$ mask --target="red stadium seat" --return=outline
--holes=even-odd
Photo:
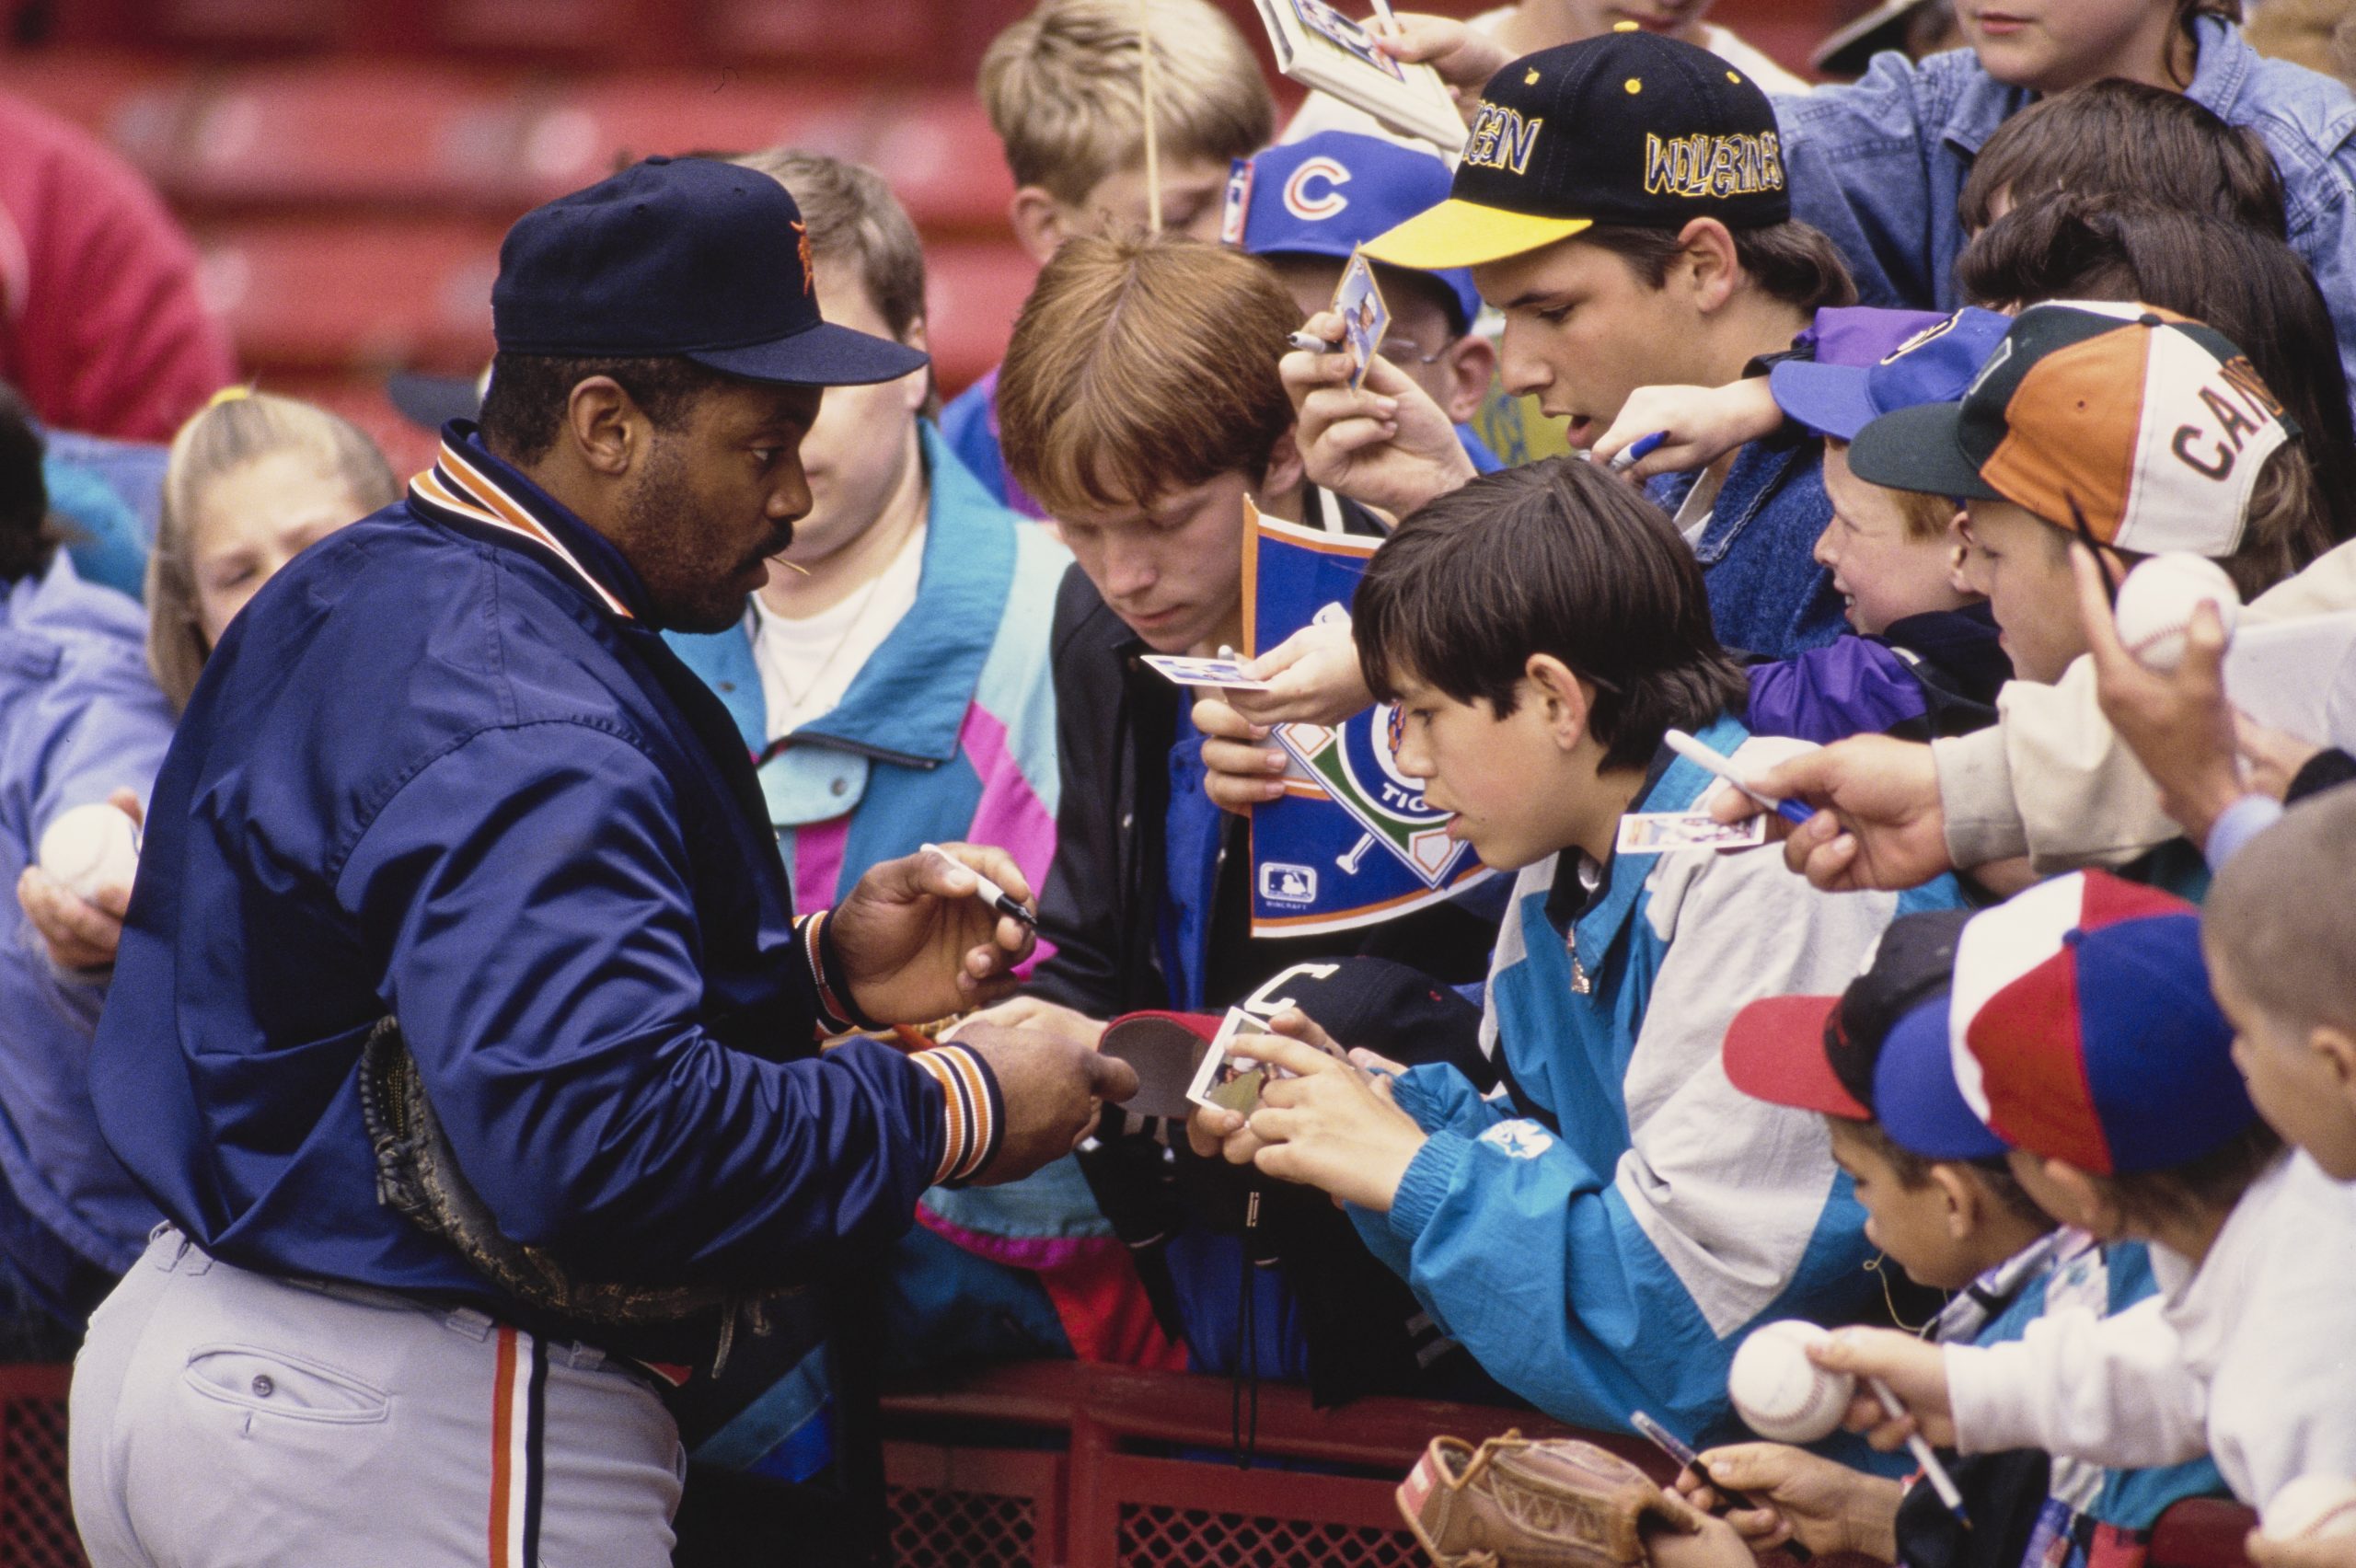
[[[337,203],[410,205],[439,212],[471,207],[512,211],[525,203],[517,153],[525,115],[511,86],[451,68],[335,62],[260,67],[230,74],[217,82],[196,109],[178,154],[152,170],[171,196],[194,203],[246,205]]]
[[[964,88],[895,98],[864,159],[885,176],[917,224],[925,229],[957,228],[995,236],[1006,234],[1006,208],[1014,190],[999,143],[972,89]]]
[[[261,220],[218,227],[201,235],[206,294],[232,329],[245,363],[266,374],[273,368],[377,371],[404,365],[472,373],[491,355],[490,299],[502,225],[457,220],[424,223],[356,220]]]
[[[583,82],[537,108],[525,126],[519,168],[536,202],[583,187],[612,172],[621,159],[695,151],[733,154],[785,143],[857,157],[866,135],[863,102],[854,90],[836,85],[790,84],[730,68],[700,72],[641,74]]]
[[[970,75],[941,56],[937,43],[958,25],[954,7],[937,0],[860,0],[855,27],[845,27],[842,13],[803,0],[710,0],[704,30],[709,56],[716,60],[756,61],[834,71],[851,69],[891,74],[896,85],[954,77],[969,89]]]
[[[672,17],[642,18],[639,0],[442,0],[433,20],[430,43],[443,49],[558,61],[647,59],[650,45],[668,57],[665,42],[678,31]]]
[[[362,7],[359,0],[167,0],[146,7],[155,34],[177,42],[268,48],[318,48],[349,40]]]
[[[948,244],[928,247],[928,331],[937,380],[943,396],[953,396],[1000,361],[1013,323],[1036,275],[1036,263],[1010,241],[1002,245]]]

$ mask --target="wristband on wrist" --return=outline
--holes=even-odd
[[[868,1016],[858,1008],[839,955],[827,932],[831,912],[822,911],[797,919],[794,929],[814,982],[821,1028],[829,1036],[860,1031],[879,1031],[888,1026]]]

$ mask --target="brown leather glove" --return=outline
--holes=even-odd
[[[1436,1437],[1395,1494],[1403,1516],[1437,1568],[1623,1568],[1645,1560],[1644,1529],[1648,1522],[1687,1534],[1699,1525],[1692,1509],[1665,1492],[1630,1462],[1591,1444],[1567,1439],[1527,1440],[1515,1430],[1474,1447],[1460,1438]]]

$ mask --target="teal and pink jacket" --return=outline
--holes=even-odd
[[[748,625],[709,636],[664,633],[680,658],[722,698],[751,754],[791,881],[797,913],[833,906],[874,863],[915,852],[921,843],[964,840],[999,845],[1012,855],[1036,891],[1055,854],[1059,779],[1049,636],[1057,593],[1072,559],[1049,534],[993,499],[927,422],[919,427],[930,495],[918,597],[830,712],[773,744]],[[972,1191],[928,1190],[917,1208],[919,1226],[954,1249],[907,1237],[892,1263],[887,1316],[895,1359],[942,1347],[976,1355],[1070,1354],[1086,1360],[1169,1367],[1184,1366],[1183,1352],[1161,1336],[1126,1253],[1070,1159],[1012,1184]],[[827,1386],[813,1357],[697,1449],[700,1460],[793,1481],[814,1474],[830,1452]],[[972,1322],[1021,1320],[1020,1328],[983,1345],[973,1341]]]
[[[915,852],[921,843],[966,840],[996,844],[1011,853],[1037,889],[1054,855],[1058,788],[1055,704],[1047,637],[1057,590],[1071,558],[1051,536],[993,501],[926,422],[920,428],[930,496],[918,598],[830,712],[772,744],[748,625],[710,636],[664,634],[678,655],[722,698],[752,754],[801,912],[831,907],[874,863]]]

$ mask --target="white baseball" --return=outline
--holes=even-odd
[[[41,836],[37,853],[40,866],[78,897],[91,901],[103,887],[130,887],[138,866],[139,838],[137,827],[123,811],[109,803],[93,803],[71,809],[56,817]]]
[[[2154,556],[2131,570],[2118,594],[2114,610],[2120,641],[2148,668],[2162,674],[2174,672],[2181,663],[2193,610],[2203,600],[2213,603],[2228,642],[2234,634],[2242,600],[2232,580],[2214,560],[2187,552],[2169,552]]]
[[[2340,1475],[2318,1472],[2302,1476],[2281,1486],[2263,1506],[2261,1529],[2266,1539],[2276,1541],[2337,1537],[2356,1532],[2356,1481]]]
[[[1728,1389],[1735,1409],[1753,1430],[1770,1440],[1796,1444],[1812,1443],[1831,1434],[1839,1424],[1854,1396],[1854,1382],[1851,1375],[1824,1370],[1807,1358],[1806,1348],[1830,1341],[1827,1330],[1806,1320],[1785,1320],[1766,1324],[1752,1332],[1738,1349],[1729,1370]]]

